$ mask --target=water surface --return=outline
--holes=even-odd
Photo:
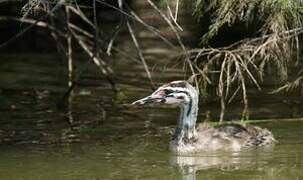
[[[301,179],[303,176],[303,141],[302,122],[284,122],[282,123],[271,123],[271,125],[263,125],[270,128],[276,136],[279,142],[275,147],[269,148],[259,148],[246,150],[239,152],[214,152],[199,154],[191,156],[176,156],[170,153],[167,146],[168,138],[167,134],[159,132],[149,133],[136,132],[129,136],[116,140],[109,139],[92,143],[63,144],[51,145],[26,145],[0,146],[0,179],[29,179],[33,180],[37,179],[174,179],[178,178],[183,179],[227,179]]]
[[[36,55],[28,56],[2,56],[3,62],[0,67],[0,179],[20,179],[24,180],[53,179],[86,179],[90,180],[103,179],[242,179],[303,179],[303,173],[303,121],[287,121],[275,120],[257,124],[272,131],[279,142],[276,146],[265,148],[254,148],[237,152],[211,152],[188,156],[175,156],[168,151],[168,143],[170,135],[173,130],[178,114],[178,110],[169,107],[145,108],[137,108],[129,106],[130,102],[151,92],[149,85],[141,65],[133,62],[121,68],[117,66],[119,87],[123,92],[115,99],[111,87],[92,64],[87,64],[85,59],[81,59],[76,63],[87,66],[73,94],[73,99],[64,107],[58,107],[57,104],[67,88],[66,69],[65,64],[54,56]],[[271,102],[262,97],[253,101],[251,111],[254,117],[299,117],[302,107],[298,103],[299,97],[293,102],[286,99],[292,106],[282,106],[284,101]],[[159,79],[159,83],[183,78],[181,71],[177,69],[162,70],[154,70],[155,79]],[[202,104],[199,121],[205,119],[206,110],[210,110],[215,118],[219,111],[218,104],[215,100],[207,104]],[[241,111],[240,105],[235,103],[226,116],[236,120]],[[279,100],[286,97],[276,96],[271,99]]]

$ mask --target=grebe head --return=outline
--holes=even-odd
[[[172,144],[179,146],[187,142],[191,142],[197,138],[197,134],[195,128],[196,121],[198,112],[198,93],[194,87],[185,81],[174,81],[163,85],[150,95],[142,99],[136,101],[132,103],[136,105],[155,104],[171,104],[176,105],[180,107],[180,115],[177,124],[175,132],[171,139]]]
[[[153,104],[171,104],[181,106],[188,105],[192,106],[191,105],[193,102],[193,98],[198,100],[198,96],[196,91],[195,88],[185,81],[174,81],[163,85],[150,95],[134,102],[132,104],[138,105]]]

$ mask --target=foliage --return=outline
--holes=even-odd
[[[193,0],[194,13],[197,18],[201,18],[207,13],[211,13],[211,24],[207,33],[202,37],[202,43],[206,43],[217,34],[219,29],[224,25],[231,26],[238,22],[246,22],[247,24],[251,24],[257,21],[262,23],[261,29],[258,32],[262,35],[272,33],[278,33],[299,27],[302,27],[303,21],[303,15],[302,17],[303,9],[303,0],[267,0],[269,1],[257,0],[252,1],[244,0],[214,0],[210,1],[204,0]]]
[[[208,41],[212,39],[224,25],[232,26],[240,22],[244,22],[249,26],[257,26],[258,28],[255,33],[255,37],[241,40],[226,47],[194,49],[190,51],[190,56],[195,66],[196,71],[200,76],[199,80],[205,89],[209,83],[217,88],[217,93],[221,100],[221,107],[222,109],[220,119],[222,122],[226,103],[232,101],[237,93],[242,92],[242,98],[244,103],[243,118],[248,118],[248,106],[247,85],[253,83],[258,89],[262,89],[260,84],[263,80],[266,67],[277,72],[276,77],[282,81],[288,80],[288,70],[293,59],[299,60],[299,34],[303,33],[303,13],[302,9],[303,5],[303,1],[299,0],[271,0],[267,1],[259,0],[250,1],[234,0],[216,0],[212,1],[202,0],[193,0],[194,15],[199,19],[203,18],[206,13],[210,14],[211,24],[208,30],[202,37],[201,43],[207,45]],[[290,87],[299,86],[300,78],[292,86],[288,85],[285,87]],[[215,76],[213,72],[217,72],[216,80],[211,82],[210,79]]]

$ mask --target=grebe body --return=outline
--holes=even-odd
[[[163,85],[150,95],[132,103],[136,105],[155,104],[174,104],[180,107],[180,114],[175,131],[170,141],[169,146],[172,151],[178,154],[190,153],[202,151],[208,151],[224,149],[237,150],[246,147],[260,146],[270,144],[276,142],[271,132],[266,129],[261,128],[257,126],[237,124],[229,124],[216,127],[209,126],[206,123],[196,126],[196,122],[198,113],[198,100],[199,102],[198,94],[195,88],[186,81],[174,81]]]

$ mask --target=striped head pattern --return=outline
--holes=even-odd
[[[187,105],[192,106],[194,102],[198,100],[198,96],[197,92],[194,87],[189,84],[188,82],[184,81],[174,81],[163,85],[150,95],[134,102],[131,104],[139,105],[164,103],[162,104],[173,104],[181,106],[183,105]]]

